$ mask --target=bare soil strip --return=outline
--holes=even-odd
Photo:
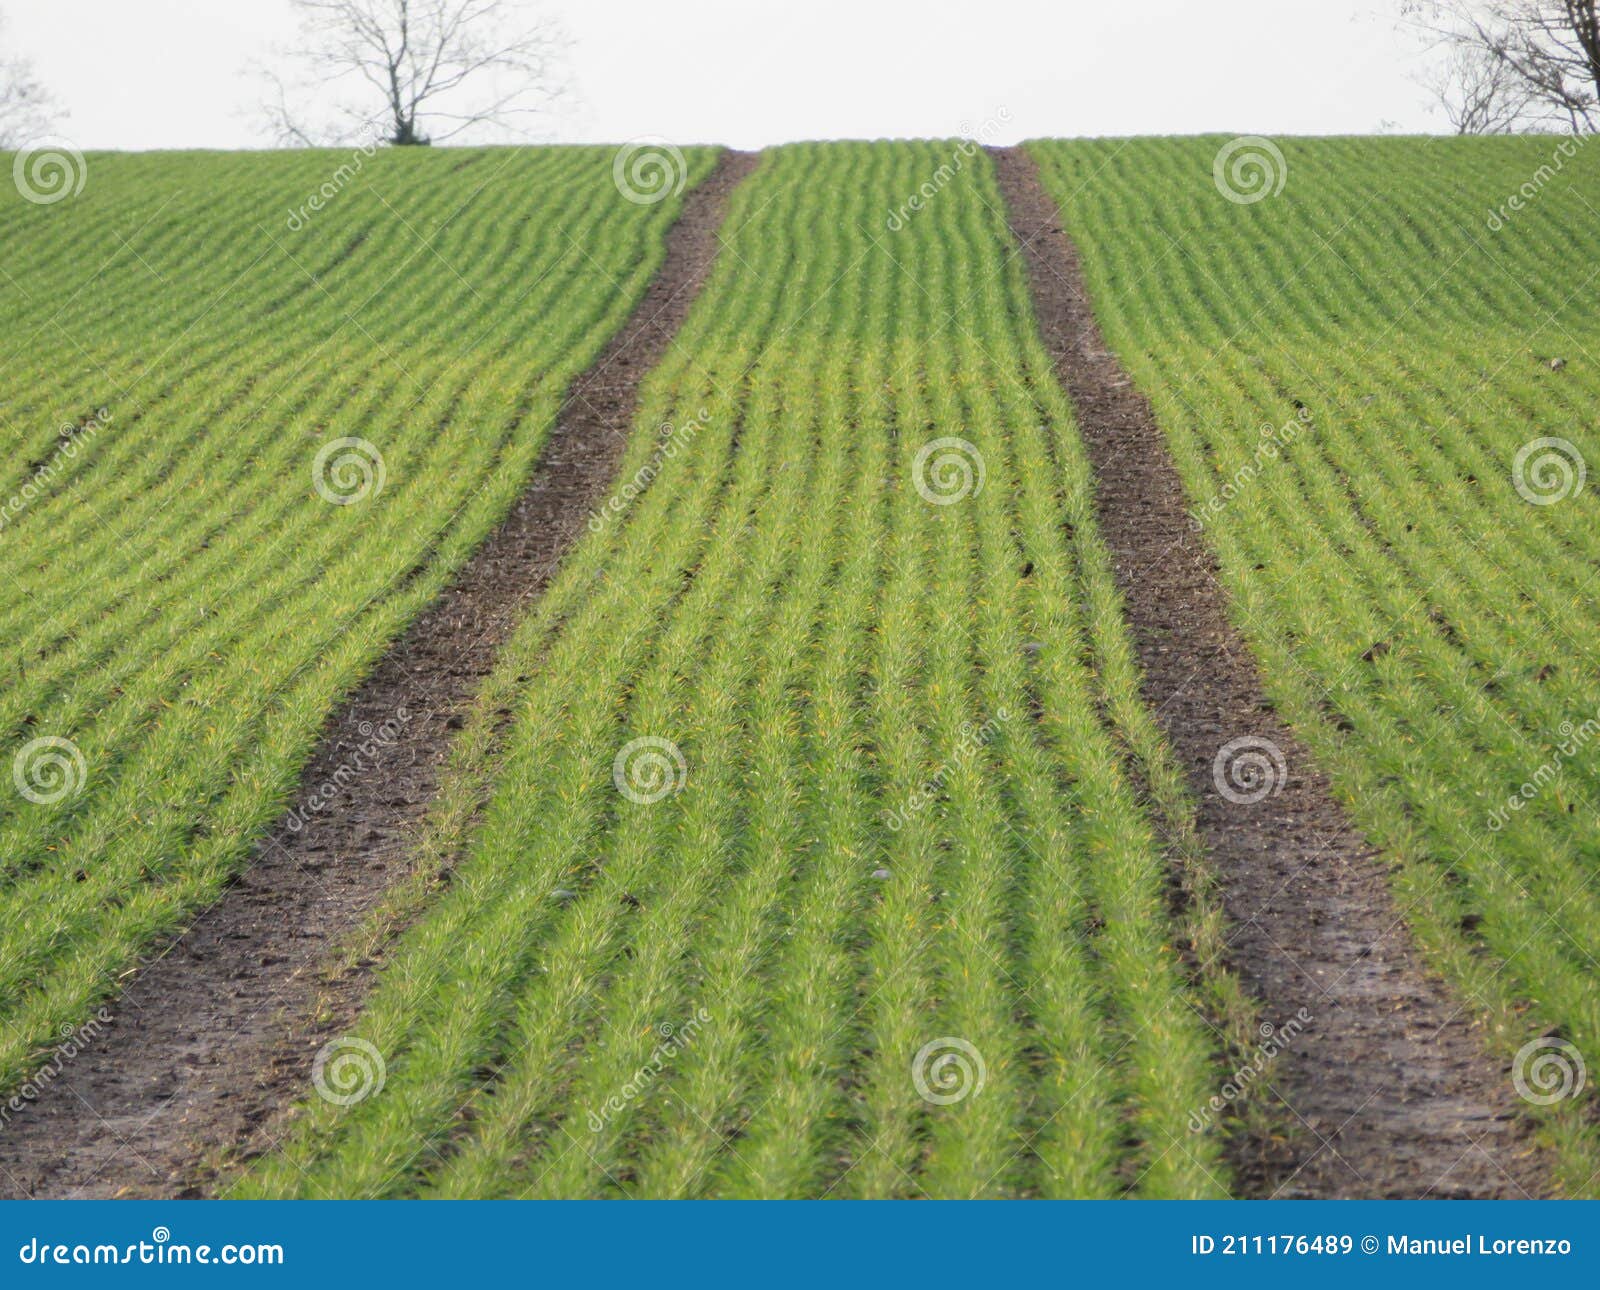
[[[1548,1174],[1520,1116],[1508,1068],[1487,1055],[1468,1013],[1420,966],[1377,856],[1332,796],[1305,748],[1271,709],[1254,660],[1232,622],[1214,558],[1191,527],[1182,481],[1147,402],[1107,346],[1093,317],[1076,251],[1030,157],[1020,148],[992,152],[1013,232],[1021,246],[1042,334],[1073,402],[1096,477],[1096,503],[1144,676],[1143,693],[1185,768],[1198,803],[1198,827],[1215,871],[1229,922],[1229,958],[1286,1046],[1257,1076],[1282,1105],[1268,1108],[1291,1126],[1287,1140],[1239,1140],[1233,1152],[1238,1186],[1245,1194],[1330,1197],[1490,1197],[1546,1194]],[[1270,740],[1282,753],[1289,772],[1280,791],[1251,806],[1223,797],[1213,773],[1221,747],[1245,735]],[[1303,1008],[1312,1020],[1298,1036],[1284,1029]]]
[[[113,1022],[0,1131],[0,1196],[192,1196],[204,1182],[204,1161],[240,1142],[282,1105],[305,1094],[328,1013],[354,1015],[370,983],[371,971],[348,972],[330,987],[319,969],[408,871],[409,844],[437,790],[450,743],[502,646],[610,486],[634,416],[640,383],[666,351],[711,268],[730,191],[756,166],[756,154],[726,152],[711,175],[687,195],[681,216],[668,234],[666,260],[628,321],[571,391],[532,479],[509,515],[334,717],[303,776],[301,794],[236,883],[159,958],[134,977],[113,1009]],[[397,732],[358,775],[347,773],[375,731]],[[342,784],[332,798],[318,796],[328,783]]]

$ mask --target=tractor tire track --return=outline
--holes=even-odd
[[[1246,1195],[1329,1197],[1519,1197],[1548,1194],[1548,1170],[1519,1111],[1508,1067],[1488,1055],[1471,1017],[1422,966],[1388,887],[1382,861],[1334,798],[1307,751],[1269,704],[1256,664],[1230,616],[1215,560],[1191,525],[1183,484],[1151,409],[1098,331],[1076,251],[1028,153],[1014,148],[991,150],[1012,231],[1023,255],[1040,331],[1073,403],[1096,480],[1096,505],[1143,674],[1143,694],[1188,774],[1198,805],[1198,830],[1209,854],[1227,916],[1229,961],[1260,1004],[1261,1020],[1283,1030],[1304,1008],[1311,1018],[1259,1077],[1257,1095],[1290,1132],[1257,1140],[1241,1134],[1230,1147],[1237,1188]],[[1268,740],[1282,755],[1281,787],[1254,804],[1237,800],[1237,784],[1214,769],[1223,746],[1245,737]]]
[[[408,872],[411,843],[436,793],[452,740],[506,641],[610,487],[630,431],[640,385],[668,348],[711,269],[730,192],[757,165],[757,154],[728,151],[687,197],[667,238],[664,262],[625,324],[589,369],[575,381],[528,484],[508,515],[335,714],[303,773],[298,796],[237,880],[161,954],[133,976],[92,1039],[8,1119],[0,1138],[0,1197],[195,1196],[208,1181],[205,1162],[246,1141],[283,1106],[305,1095],[327,1016],[354,1017],[372,979],[370,962],[329,984],[321,969]],[[346,769],[371,746],[378,731],[383,745],[353,777]]]

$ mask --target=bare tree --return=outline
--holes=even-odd
[[[1434,95],[1456,133],[1461,135],[1506,133],[1514,130],[1528,117],[1531,94],[1507,65],[1481,48],[1460,46],[1450,49],[1444,63],[1431,78],[1424,81]]]
[[[518,133],[526,118],[546,109],[562,92],[560,69],[568,41],[558,25],[520,0],[292,0],[301,17],[301,46],[287,52],[291,75],[268,73],[273,89],[267,110],[270,126],[282,142],[305,144],[340,141],[371,131],[397,147],[443,142],[480,126]]]
[[[1403,0],[1402,9],[1408,19],[1450,50],[1452,61],[1445,74],[1458,73],[1449,100],[1469,125],[1492,121],[1488,128],[1554,128],[1579,133],[1600,129],[1600,0]]]
[[[0,19],[0,148],[16,148],[48,132],[61,114],[56,103],[36,78],[30,59],[10,52],[3,28],[3,19]]]

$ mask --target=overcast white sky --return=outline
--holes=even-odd
[[[1004,107],[1010,122],[992,143],[1029,137],[1217,131],[1261,134],[1435,132],[1444,127],[1411,77],[1421,57],[1415,42],[1395,30],[1395,0],[726,0],[546,0],[541,8],[561,19],[575,40],[570,60],[577,91],[571,106],[545,123],[545,135],[563,141],[621,141],[642,135],[751,147],[805,138],[943,136],[972,132]],[[258,94],[245,68],[294,33],[289,0],[0,0],[10,43],[33,58],[38,75],[70,111],[59,131],[81,149],[261,146],[266,141],[252,110]]]

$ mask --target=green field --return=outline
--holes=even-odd
[[[1121,741],[1151,749],[1066,407],[1037,341],[986,168],[893,234],[883,221],[950,153],[932,144],[777,149],[738,194],[727,224],[736,233],[670,358],[651,379],[624,479],[657,452],[661,425],[681,444],[645,495],[580,547],[506,658],[508,672],[534,668],[488,814],[451,891],[404,942],[359,1031],[387,1060],[385,1091],[346,1111],[316,1105],[284,1156],[255,1171],[245,1194],[480,1195],[1212,1195],[1226,1190],[1212,1135],[1190,1136],[1185,1120],[1211,1092],[1210,1033],[1192,1004],[1163,902],[1166,861],[1137,802]],[[618,751],[638,737],[670,740],[660,801],[632,801],[612,774]],[[928,1054],[929,1082],[984,1080],[983,1096],[933,1104],[909,1077],[912,1054],[952,1036],[972,1047]],[[917,458],[927,444],[962,437],[950,467],[983,465],[984,483]],[[672,1028],[689,1026],[674,1054],[656,1058]]]
[[[347,154],[89,156],[95,182],[70,201],[39,206],[7,188],[0,204],[0,237],[7,249],[0,303],[0,421],[12,443],[0,489],[0,676],[7,779],[30,791],[0,793],[0,1086],[16,1086],[63,1028],[83,1019],[146,948],[215,896],[283,808],[326,715],[506,510],[529,472],[570,378],[590,363],[654,272],[676,201],[647,206],[618,202],[607,149],[372,155],[318,213],[292,218],[349,161]],[[318,453],[340,439],[361,439],[322,461]],[[705,150],[690,155],[696,175],[713,160]]]
[[[1467,1008],[1485,1011],[1508,1054],[1541,1029],[1600,1055],[1600,509],[1578,472],[1600,456],[1600,330],[1593,306],[1600,239],[1600,176],[1572,140],[1532,139],[1288,141],[1282,192],[1245,205],[1218,199],[1211,166],[1223,139],[1032,145],[1084,255],[1093,298],[1110,342],[1151,399],[1275,700],[1335,779],[1361,827],[1393,863],[1402,911]],[[1600,1155],[1582,1104],[1556,1104],[1570,1185],[1591,1190]]]
[[[1218,1197],[1238,1189],[1227,1135],[1283,1128],[1211,1112],[1257,1022],[1226,964],[1226,927],[1186,781],[1146,704],[1075,417],[1042,342],[989,157],[957,143],[797,144],[769,150],[733,195],[710,279],[644,390],[612,496],[522,620],[458,736],[412,865],[343,961],[380,967],[344,1049],[382,1068],[354,1098],[306,1089],[268,1154],[223,1171],[225,1192],[248,1197]],[[12,445],[0,477],[0,770],[18,791],[0,791],[0,1097],[222,891],[283,811],[330,715],[506,513],[532,474],[564,394],[644,296],[683,200],[626,201],[608,148],[382,150],[335,180],[349,153],[90,155],[84,193],[51,205],[0,195],[0,426]],[[1548,138],[1283,140],[1260,200],[1231,200],[1215,167],[1223,137],[1029,144],[1076,244],[1105,337],[1153,407],[1266,688],[1388,868],[1400,917],[1504,1066],[1536,1035],[1600,1059],[1600,523],[1586,462],[1600,463],[1600,177]],[[1600,1154],[1589,1098],[1523,1099],[1555,1154],[1560,1190],[1593,1195]],[[686,151],[689,187],[716,164],[707,148]]]

